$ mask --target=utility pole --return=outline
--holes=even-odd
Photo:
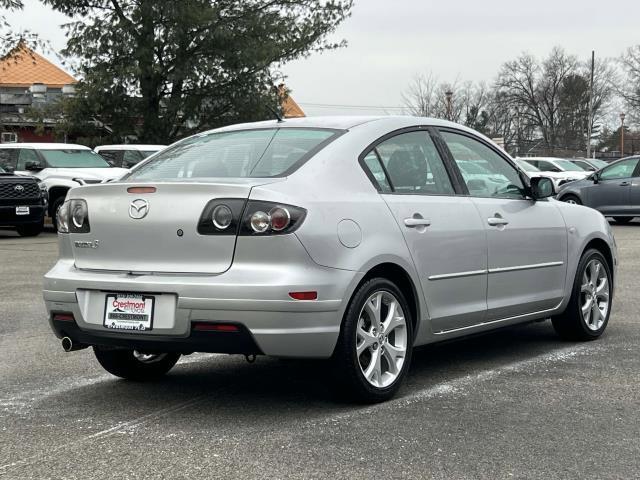
[[[452,99],[453,93],[450,88],[445,92],[446,104],[446,110],[447,120],[452,121]]]
[[[594,79],[595,57],[595,51],[592,51],[591,64],[590,84],[589,95],[589,111],[588,116],[587,135],[586,154],[586,158],[591,158],[591,141],[593,122],[593,97]]]
[[[621,158],[624,158],[624,127],[625,113],[621,113],[620,115],[621,125],[621,130],[620,128],[621,136]]]

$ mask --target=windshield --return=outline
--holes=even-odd
[[[142,156],[143,159],[148,157],[158,152],[159,151],[156,150],[152,151],[139,151],[139,152]]]
[[[585,171],[586,169],[570,161],[566,160],[556,160],[554,163],[563,170],[566,171]]]
[[[0,165],[0,173],[6,173],[6,172]]]
[[[203,134],[191,137],[159,153],[129,174],[125,179],[142,180],[174,180],[200,178],[255,177],[275,177],[287,174],[294,170],[338,135],[338,131],[325,129],[285,128],[250,130]]]
[[[518,159],[517,163],[519,167],[528,172],[540,172],[541,170],[525,161],[519,160]]]
[[[599,169],[603,168],[609,164],[605,161],[597,159],[590,159],[589,162]]]
[[[96,153],[90,150],[59,149],[61,150],[39,150],[44,157],[48,165],[53,168],[111,168],[105,159]]]

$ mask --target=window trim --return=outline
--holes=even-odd
[[[203,132],[189,136],[167,147],[166,150],[177,146],[184,141],[197,137],[202,137],[212,135],[217,135],[233,133],[272,130],[276,130],[275,136],[279,130],[308,130],[334,132],[334,134],[321,142],[312,149],[307,152],[288,169],[277,175],[265,177],[240,177],[243,178],[284,178],[289,176],[299,169],[313,157],[327,146],[349,131],[346,129],[342,129],[322,127],[298,127],[300,126],[291,127],[283,125],[276,125],[271,127],[265,127],[227,130],[223,131]],[[155,160],[155,155],[151,155],[133,166],[128,173],[121,178],[121,181],[128,181],[131,175],[135,173],[137,169],[145,165],[149,162]],[[237,177],[227,177],[230,178],[239,178]],[[179,181],[175,179],[173,181]]]
[[[450,127],[438,127],[436,130],[442,141],[447,153],[454,165],[455,170],[462,180],[462,186],[464,191],[463,195],[472,198],[489,198],[515,200],[519,201],[524,200],[531,200],[531,192],[530,179],[517,165],[514,160],[507,155],[494,145],[478,136],[466,131],[457,129]],[[500,196],[484,197],[470,194],[461,172],[444,138],[441,134],[443,132],[452,133],[467,137],[476,141],[487,147],[508,163],[514,169],[524,186],[524,194],[523,198],[515,198],[507,196]]]
[[[454,171],[451,164],[443,155],[438,137],[434,136],[434,128],[429,125],[418,125],[401,128],[391,131],[373,141],[362,151],[358,157],[358,163],[378,193],[386,195],[407,195],[430,196],[454,196],[459,195],[462,188],[457,178],[452,174]],[[438,193],[413,192],[396,192],[386,168],[377,150],[377,146],[394,137],[413,132],[424,132],[431,140],[436,148],[436,152],[441,160],[453,189],[453,193],[442,194]],[[374,151],[391,189],[391,192],[385,192],[373,175],[364,161],[367,155]]]

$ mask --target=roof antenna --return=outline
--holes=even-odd
[[[278,123],[283,123],[284,121],[282,117],[278,112],[277,110],[272,107],[272,106],[267,104],[266,107],[276,118]]]

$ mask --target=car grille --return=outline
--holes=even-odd
[[[38,185],[34,182],[9,182],[5,183],[0,181],[0,199],[15,199],[38,198],[40,197],[40,190]]]

